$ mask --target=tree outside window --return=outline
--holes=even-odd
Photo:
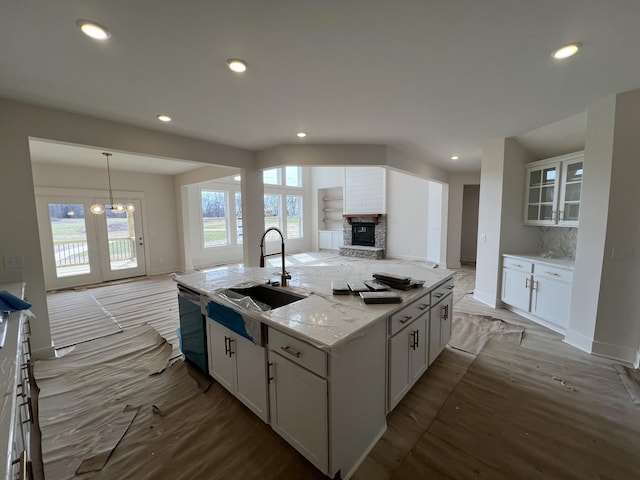
[[[302,196],[286,195],[287,211],[287,216],[286,220],[287,224],[287,238],[291,239],[296,238],[302,238]]]

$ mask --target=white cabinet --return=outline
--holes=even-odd
[[[584,153],[577,152],[570,154],[530,163],[526,165],[525,205],[524,216],[524,223],[528,225],[535,225],[578,226]]]
[[[389,410],[393,409],[427,368],[428,352],[429,312],[427,311],[406,325],[406,327],[391,337],[389,341]]]
[[[207,317],[207,337],[209,374],[247,406],[252,411],[264,421],[268,423],[267,383],[266,368],[266,349],[258,345],[211,319]]]
[[[452,293],[453,285],[453,280],[449,280],[435,289],[432,294],[432,300],[433,304],[430,311],[429,352],[429,364],[433,363],[451,339],[451,327],[452,317],[453,297]]]
[[[269,387],[270,399],[270,423],[272,428],[314,465],[324,473],[328,473],[328,433],[327,380],[307,370],[270,349],[268,356],[270,381]]]
[[[536,261],[531,259],[511,256],[503,256],[502,281],[502,290],[501,299],[509,308],[526,317],[561,333],[566,333],[568,326],[573,270],[569,267],[563,267],[552,265],[547,261]]]
[[[319,235],[318,245],[319,249],[334,250],[339,250],[341,246],[343,246],[343,231],[319,231],[318,235]]]

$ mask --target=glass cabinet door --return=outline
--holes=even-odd
[[[577,159],[574,161],[568,161],[563,164],[561,195],[559,211],[559,223],[566,224],[578,224],[579,211],[581,198],[581,188],[583,172],[583,159]]]
[[[527,172],[527,184],[528,188],[527,197],[527,203],[525,217],[525,223],[541,225],[555,222],[557,191],[560,171],[558,163],[530,169]]]

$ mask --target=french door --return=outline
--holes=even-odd
[[[79,197],[38,196],[37,203],[39,224],[46,288],[50,290],[146,275],[145,249],[142,225],[142,205],[139,199],[121,199],[134,205],[135,210],[121,213],[107,212],[97,215],[90,212],[89,207],[96,202],[95,198]],[[98,203],[109,203],[107,199],[96,199]]]

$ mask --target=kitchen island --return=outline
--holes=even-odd
[[[206,317],[209,373],[326,475],[335,478],[349,478],[386,429],[386,415],[400,400],[445,346],[450,335],[452,272],[419,264],[394,264],[385,262],[383,267],[369,266],[319,266],[290,268],[290,285],[280,289],[302,296],[297,301],[265,311],[234,305],[224,293],[232,286],[263,285],[277,273],[276,269],[232,266],[178,276],[176,282],[200,294],[202,310]],[[331,285],[333,280],[362,281],[372,279],[372,274],[380,271],[424,281],[423,286],[405,291],[392,290],[401,297],[401,304],[366,304],[357,295],[333,295]],[[227,309],[241,316],[247,331],[235,329],[221,317]]]

